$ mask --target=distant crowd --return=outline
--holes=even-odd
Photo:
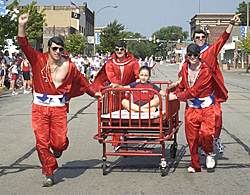
[[[1,75],[0,80],[0,87],[5,87],[12,91],[12,95],[18,95],[18,92],[16,92],[16,89],[21,89],[23,94],[29,94],[32,89],[32,79],[33,81],[32,69],[28,60],[20,53],[15,52],[10,55],[8,49],[4,53],[0,51],[0,63],[1,61],[0,71]],[[101,55],[98,53],[91,57],[89,57],[86,55],[77,54],[69,56],[70,55],[66,52],[63,54],[67,57],[70,57],[72,62],[76,65],[78,70],[92,83],[102,66],[108,61],[109,57],[108,53]],[[143,61],[142,58],[138,58],[138,62],[140,66],[148,66],[152,68],[155,64],[155,59],[153,53],[149,58],[147,55]],[[156,76],[153,68],[153,75]]]

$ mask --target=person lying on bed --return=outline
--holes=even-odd
[[[131,103],[131,111],[134,112],[139,112],[140,109],[141,111],[142,112],[149,112],[149,105],[150,107],[150,112],[155,112],[159,104],[159,99],[158,97],[154,98],[154,94],[156,94],[152,91],[133,91],[133,103]],[[116,85],[112,86],[114,87],[133,88],[147,88],[154,89],[160,93],[160,95],[165,96],[166,92],[154,84],[148,81],[151,75],[151,71],[150,67],[146,66],[142,66],[139,71],[139,81],[137,82],[132,83],[126,86]],[[130,102],[127,98],[122,100],[122,105],[125,109],[129,110],[130,106]],[[141,94],[141,102],[140,99],[140,92]],[[150,100],[150,105],[149,103]]]

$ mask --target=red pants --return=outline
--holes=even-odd
[[[32,116],[31,114],[32,125],[36,138],[36,147],[40,161],[42,165],[42,174],[52,175],[54,171],[58,168],[57,162],[53,154],[50,149],[50,148],[54,151],[60,152],[67,149],[69,142],[67,136],[66,137],[67,131],[67,107],[65,106],[54,107],[44,106],[33,104],[32,109]]]
[[[221,105],[220,103],[216,101],[215,104],[215,133],[214,138],[216,139],[220,137],[220,135],[222,127],[222,116]]]
[[[212,152],[213,152],[213,136],[212,136],[215,132],[215,106],[211,106],[202,109],[187,107],[185,111],[185,132],[187,141],[189,145],[190,150],[191,160],[190,166],[194,168],[197,172],[201,171],[200,160],[200,158],[198,152],[198,148],[200,144],[200,140],[201,142],[203,150],[207,153]]]

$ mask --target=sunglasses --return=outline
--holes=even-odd
[[[124,51],[126,49],[122,48],[115,48],[115,51]]]
[[[57,51],[59,49],[60,52],[63,52],[64,50],[64,48],[62,47],[52,47],[53,52],[54,51]]]
[[[204,35],[202,36],[196,36],[195,39],[198,39],[196,40],[203,38],[201,39],[206,39],[206,36]]]
[[[192,56],[197,57],[200,55],[196,53],[195,54],[191,53],[187,53],[187,56],[190,57]]]

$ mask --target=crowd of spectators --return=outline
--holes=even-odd
[[[20,53],[14,52],[10,57],[9,51],[6,50],[4,53],[0,51],[0,87],[3,87],[12,91],[12,95],[18,95],[16,89],[21,89],[23,94],[30,94],[32,87],[32,69],[28,61],[25,56]],[[98,53],[91,57],[89,57],[86,55],[74,54],[76,55],[70,55],[67,53],[63,54],[67,57],[70,57],[71,61],[75,64],[80,72],[92,83],[102,66],[107,62],[109,57],[108,53],[101,55]],[[140,64],[145,64],[140,60],[139,60]]]
[[[10,55],[8,50],[7,49],[4,53],[0,51],[0,64],[1,62],[0,69],[0,74],[1,78],[0,79],[0,87],[3,87],[8,89],[12,91],[12,95],[18,95],[18,94],[15,89],[20,89],[22,90],[24,94],[29,94],[31,89],[32,81],[32,71],[29,63],[27,59],[21,55],[21,53],[14,52],[10,57]]]

